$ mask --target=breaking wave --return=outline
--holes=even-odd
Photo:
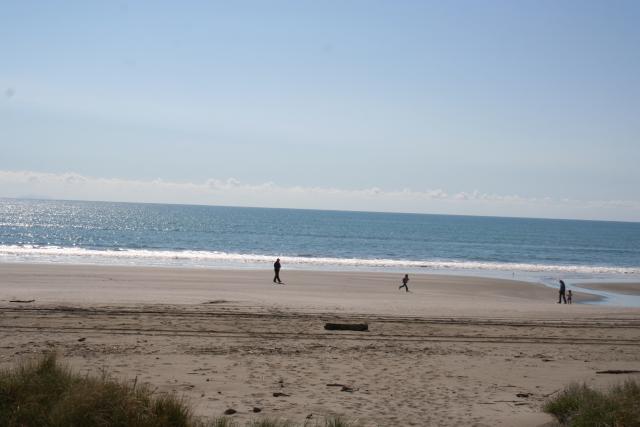
[[[453,260],[417,260],[340,258],[309,256],[287,256],[283,254],[245,254],[214,251],[129,249],[125,248],[111,249],[91,249],[76,247],[21,245],[0,245],[0,261],[9,262],[75,263],[90,264],[157,266],[212,267],[246,266],[251,267],[269,267],[276,256],[281,257],[286,265],[305,267],[361,269],[389,268],[396,269],[408,268],[415,270],[421,269],[435,271],[486,271],[509,272],[556,273],[635,275],[640,274],[640,266],[623,267],[611,266],[557,265],[547,264],[511,263]]]

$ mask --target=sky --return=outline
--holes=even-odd
[[[634,1],[404,1],[64,2],[0,1],[0,197],[25,197],[487,215],[640,221],[640,2]]]

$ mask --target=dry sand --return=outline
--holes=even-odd
[[[104,368],[116,377],[146,382],[162,391],[175,391],[187,396],[201,416],[217,416],[230,407],[238,411],[234,418],[247,421],[263,415],[301,422],[335,412],[368,426],[429,425],[536,426],[551,420],[539,411],[542,403],[569,382],[578,381],[603,386],[629,376],[596,374],[605,369],[640,370],[640,310],[576,304],[557,305],[557,291],[539,285],[493,279],[411,274],[410,293],[398,290],[401,275],[366,273],[337,273],[282,270],[283,285],[271,284],[271,271],[240,270],[236,271],[15,264],[0,264],[0,366],[8,367],[22,358],[55,348],[77,371],[97,373]],[[369,323],[369,332],[324,331],[326,321]],[[575,292],[574,302],[589,298],[583,293]],[[35,299],[31,304],[8,302]]]

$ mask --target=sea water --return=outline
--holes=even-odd
[[[276,257],[282,258],[283,268],[345,270],[361,270],[477,274],[531,279],[552,284],[558,277],[626,281],[640,281],[640,223],[413,214],[181,205],[38,200],[0,199],[0,262],[77,263],[120,265],[204,267],[215,268],[270,268]]]

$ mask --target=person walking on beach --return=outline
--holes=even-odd
[[[408,290],[408,286],[407,286],[409,279],[408,274],[405,274],[405,275],[402,280],[402,285],[399,286],[399,290],[400,289],[404,287],[406,291],[406,292],[410,292]]]
[[[567,293],[567,300],[568,304],[572,304],[572,290],[568,290]]]
[[[280,259],[278,258],[274,264],[274,268],[275,274],[273,281],[275,284],[276,282],[280,284],[283,282],[280,280],[279,273],[281,268]]]
[[[564,282],[563,280],[559,280],[560,285],[559,292],[559,297],[558,304],[560,304],[562,300],[563,300],[565,305],[567,302],[565,294],[566,287]]]

